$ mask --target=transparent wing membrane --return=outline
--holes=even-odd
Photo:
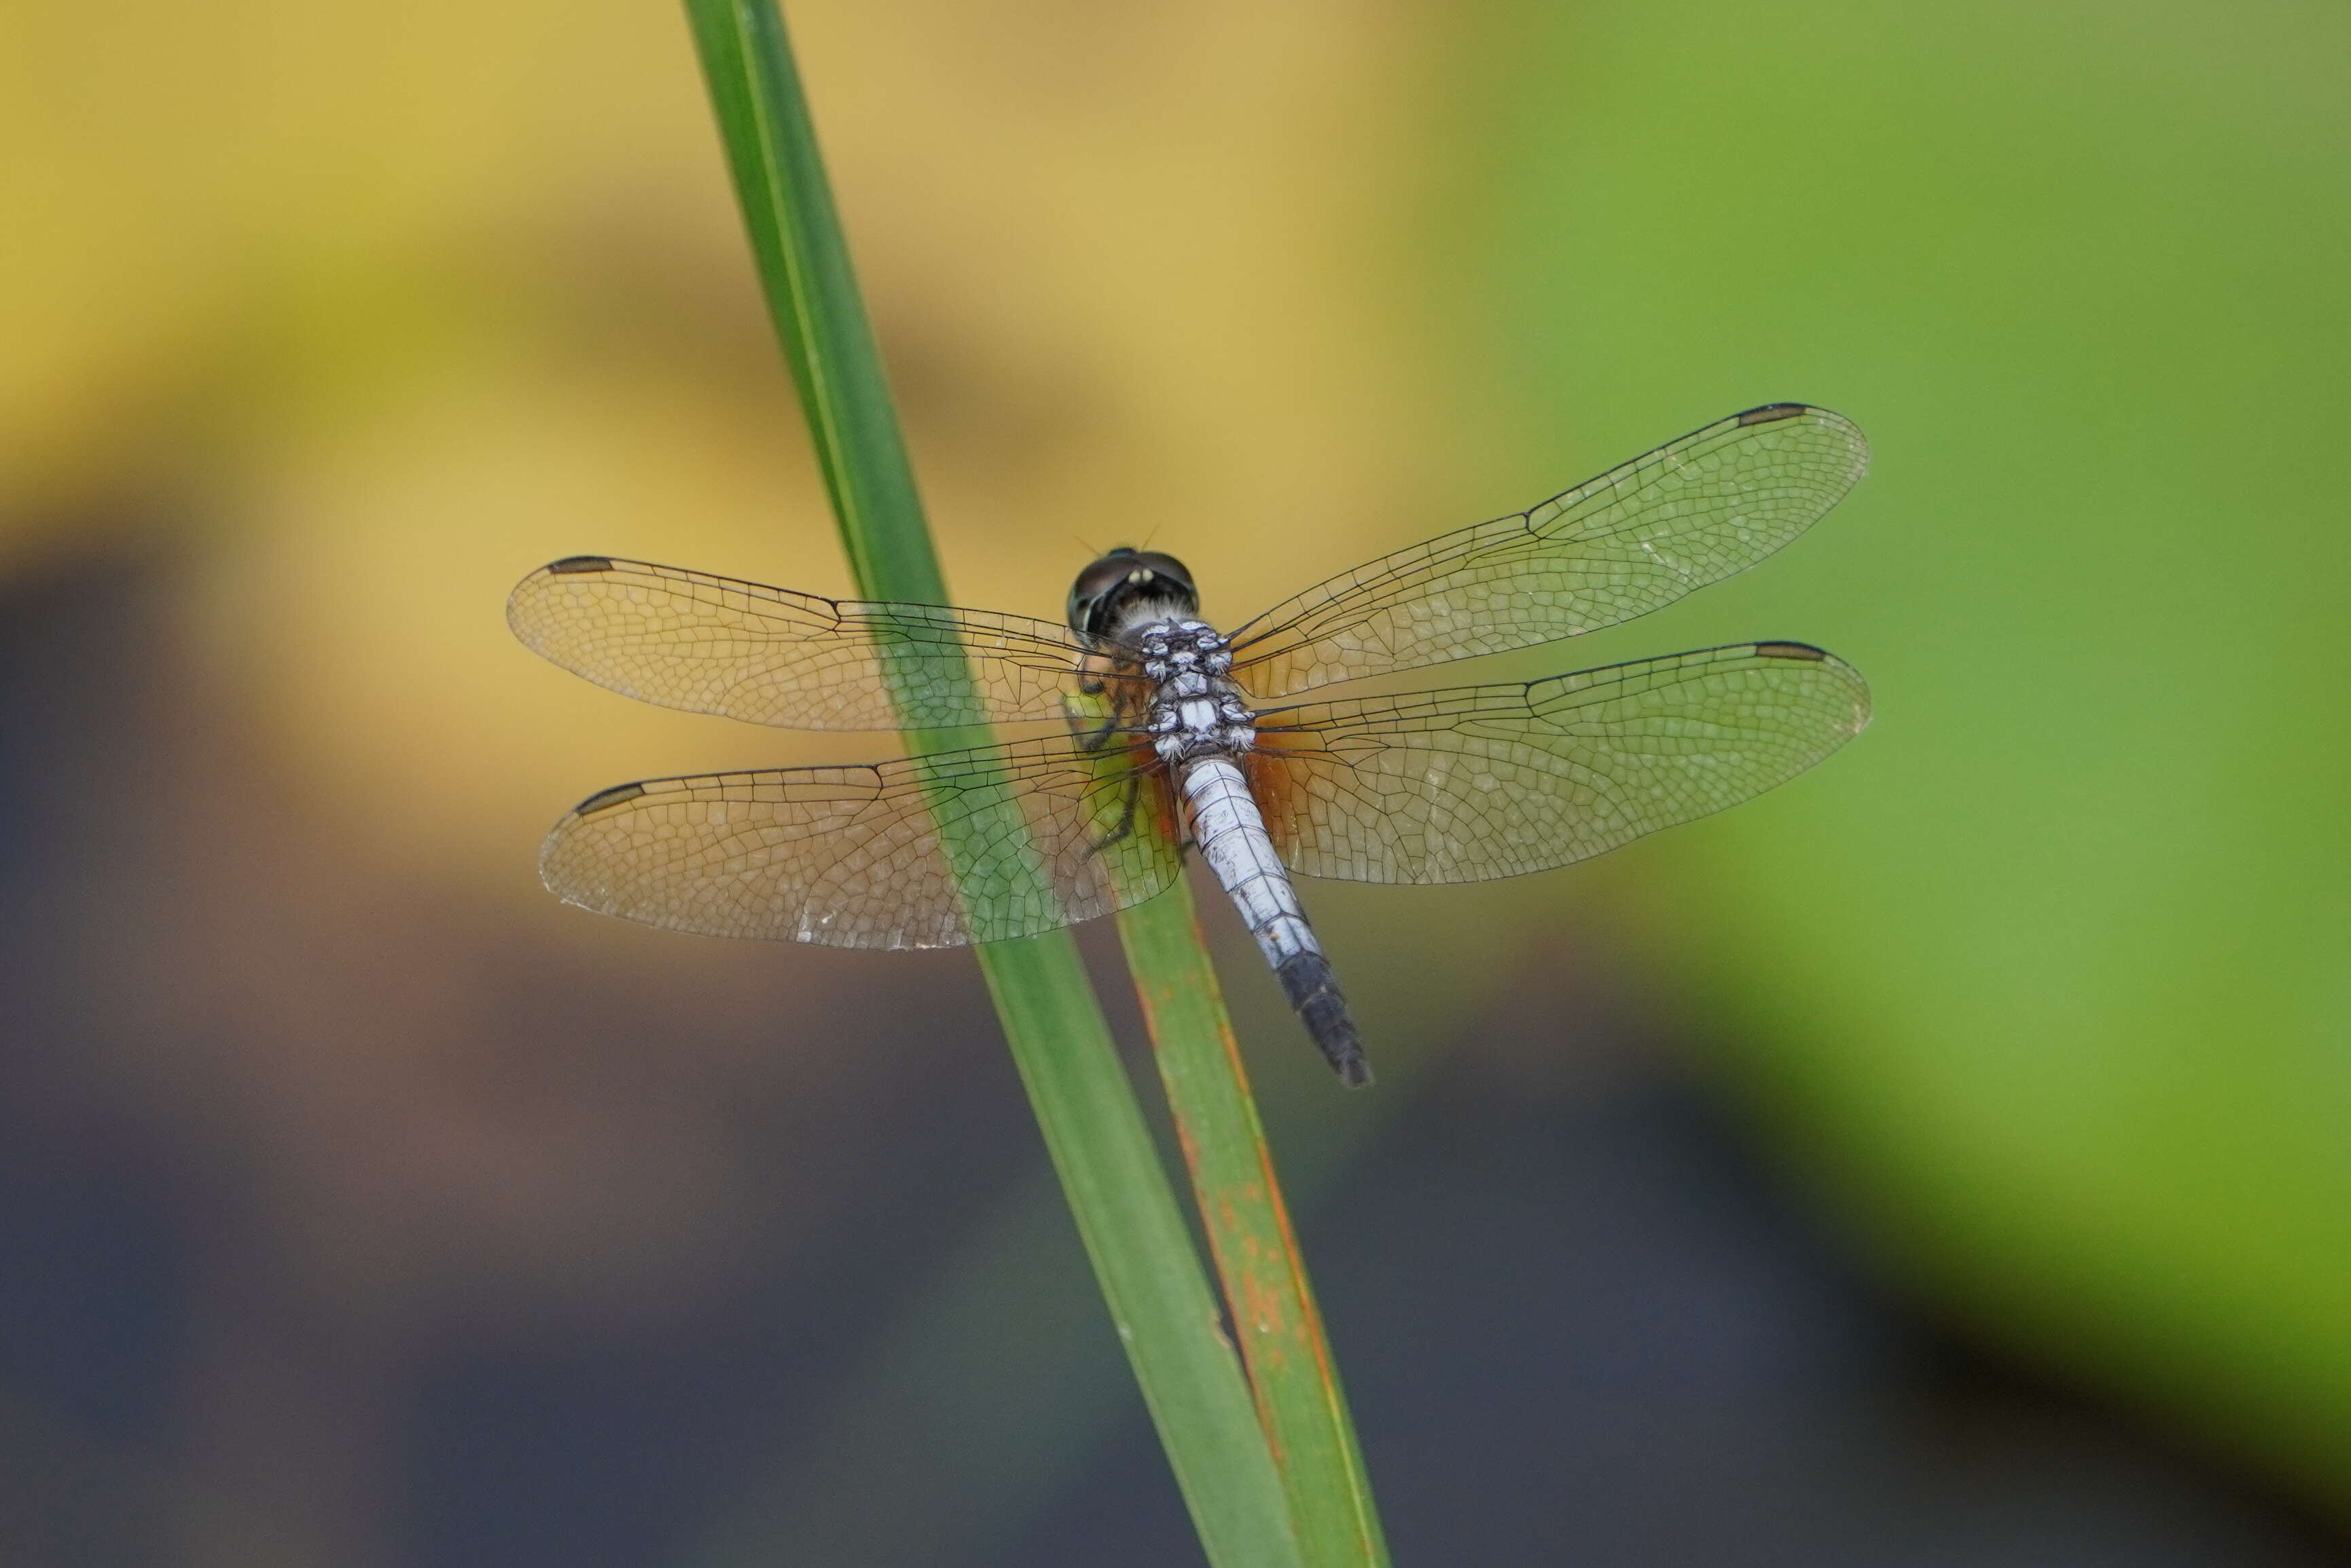
[[[1795,776],[1857,734],[1868,720],[1868,689],[1851,667],[1807,645],[1768,641],[1707,649],[1539,680],[1283,708],[1259,718],[1260,747],[1246,764],[1277,848],[1287,866],[1311,875],[1369,882],[1426,884],[1474,881],[1558,867],[1738,804]]]
[[[601,556],[578,556],[553,563],[526,576],[510,596],[507,619],[520,641],[557,664],[611,690],[659,704],[777,726],[831,730],[917,729],[1058,719],[1084,651],[1071,633],[1050,623],[1016,616],[900,603],[838,601],[668,566]]]
[[[599,793],[559,821],[542,849],[541,874],[549,888],[571,904],[672,929],[719,936],[779,939],[844,947],[894,949],[948,947],[1040,934],[1144,900],[1164,888],[1181,865],[1165,775],[1142,770],[1123,743],[1094,753],[1060,737],[870,765],[770,770],[643,781]]]
[[[1857,429],[1838,414],[1801,404],[1777,404],[1746,411],[1698,430],[1518,515],[1474,525],[1375,560],[1286,601],[1234,633],[1236,679],[1259,699],[1429,664],[1531,646],[1632,619],[1752,565],[1795,538],[1846,493],[1865,470],[1866,445]]]
[[[543,879],[568,902],[675,930],[871,948],[935,948],[1031,936],[1143,901],[1178,875],[1182,857],[1176,796],[1142,730],[1152,695],[1133,660],[1099,674],[1111,651],[1043,620],[938,607],[832,600],[647,563],[583,556],[543,566],[514,589],[507,616],[520,640],[553,661],[615,691],[664,705],[780,726],[848,730],[1095,719],[1098,748],[1071,733],[865,766],[797,768],[650,780],[599,793],[559,822],[541,852]],[[1268,708],[1243,763],[1276,848],[1289,867],[1315,876],[1391,883],[1458,883],[1553,868],[1745,801],[1811,767],[1867,723],[1868,690],[1852,668],[1806,644],[1755,641],[1515,684]],[[1520,514],[1476,525],[1374,561],[1298,596],[1233,635],[1234,677],[1253,704],[1323,685],[1538,644],[1625,621],[1752,565],[1795,537],[1839,500],[1863,474],[1866,445],[1848,421],[1804,404],[1772,404],[1718,421]]]

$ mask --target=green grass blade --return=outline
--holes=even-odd
[[[773,4],[685,2],[763,289],[799,396],[854,578],[867,597],[931,604],[946,603],[944,585],[868,318],[856,284],[779,15]]]
[[[1008,1038],[1099,1282],[1210,1562],[1219,1568],[1290,1568],[1301,1563],[1280,1480],[1255,1419],[1242,1370],[1217,1332],[1214,1299],[1071,940],[1060,933],[977,950]],[[685,0],[767,298],[798,386],[856,581],[868,597],[944,603],[946,597],[870,327],[854,281],[779,16],[769,0]]]
[[[1302,1556],[1311,1568],[1385,1568],[1388,1553],[1348,1409],[1214,971],[1202,942],[1188,884],[1180,879],[1168,894],[1120,913],[1119,929],[1152,1035],[1175,1125],[1268,1437],[1283,1480]]]

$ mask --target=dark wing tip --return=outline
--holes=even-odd
[[[1759,406],[1743,411],[1735,416],[1736,423],[1741,427],[1775,422],[1797,417],[1811,410],[1812,406],[1795,402],[1782,402]]]
[[[1752,644],[1750,650],[1753,657],[1823,665],[1832,677],[1844,680],[1852,702],[1850,722],[1844,733],[1850,738],[1868,726],[1871,715],[1871,695],[1860,673],[1824,650],[1812,645],[1789,641],[1768,641]]]
[[[647,794],[642,783],[630,783],[600,791],[581,802],[573,809],[572,816],[584,816],[624,804]]]
[[[551,562],[543,570],[551,575],[579,575],[608,572],[614,568],[613,558],[598,556],[573,556]]]

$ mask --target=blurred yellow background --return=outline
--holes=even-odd
[[[1531,503],[1719,414],[1783,398],[1835,407],[1873,438],[1873,476],[1810,536],[1756,572],[1628,628],[1479,668],[1499,680],[1758,635],[1820,642],[1870,676],[1879,720],[1856,745],[1776,795],[1588,867],[1483,889],[1305,888],[1393,1083],[1369,1104],[1331,1096],[1247,951],[1219,938],[1270,1114],[1304,1189],[1339,1194],[1460,1082],[1548,1106],[1604,1034],[1648,1040],[1911,1319],[2104,1411],[2333,1542],[2351,1503],[2351,919],[2339,457],[2351,344],[2351,15],[2311,4],[1686,6],[808,2],[789,16],[957,600],[1056,618],[1071,574],[1102,546],[1147,542],[1187,560],[1225,622],[1375,553]],[[552,908],[531,871],[538,835],[590,790],[637,775],[879,755],[890,739],[771,733],[630,703],[536,661],[504,629],[506,589],[549,557],[603,550],[830,594],[849,584],[746,257],[681,17],[643,5],[18,5],[0,33],[0,750],[16,757],[0,886],[17,1018],[5,1100],[13,1173],[30,1278],[84,1282],[0,1299],[0,1417],[24,1562],[1033,1562],[1041,1526],[1132,1395],[1084,1382],[928,1513],[843,1456],[891,1450],[900,1401],[949,1403],[961,1332],[990,1356],[1065,1318],[1096,1334],[964,958],[813,954],[680,940]],[[480,1413],[533,1405],[513,1368],[567,1345],[608,1381],[753,1355],[763,1327],[835,1346],[700,1438],[692,1482],[630,1470],[655,1523],[542,1538],[498,1454],[549,1453],[545,1510],[580,1509],[597,1472]],[[761,1317],[770,1285],[839,1271],[855,1319]],[[827,1505],[901,1535],[798,1556]],[[1343,1364],[1383,1310],[1325,1278]],[[84,1266],[112,1204],[130,1214],[118,1291]],[[141,1304],[116,1332],[61,1305],[81,1290]],[[1382,1427],[1416,1420],[1405,1397],[1361,1411],[1383,1490]],[[2113,1562],[2270,1562],[2244,1542]],[[496,1529],[444,1502],[472,1484],[513,1510]],[[966,1168],[913,1164],[986,1125]],[[1550,1248],[1538,1214],[1496,1257]],[[1522,1412],[1509,1443],[1564,1453]]]

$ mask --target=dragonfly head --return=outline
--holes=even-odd
[[[1190,572],[1181,562],[1166,555],[1123,546],[1113,549],[1084,569],[1073,584],[1069,601],[1069,625],[1081,635],[1107,638],[1115,636],[1123,628],[1141,621],[1187,617],[1197,612],[1198,597]]]

